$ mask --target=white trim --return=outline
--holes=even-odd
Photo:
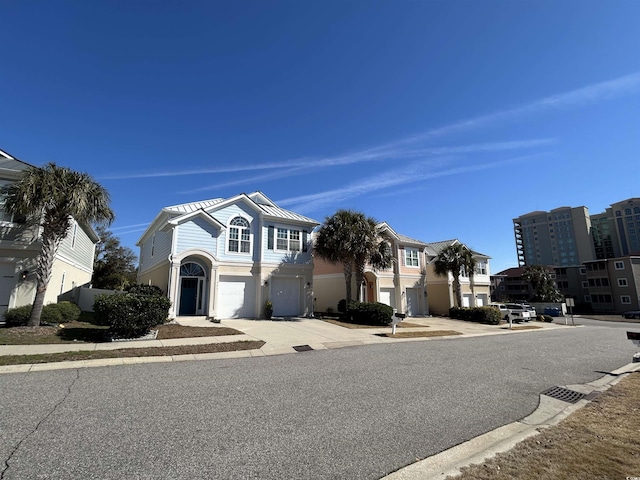
[[[618,287],[628,287],[629,285],[627,279],[628,278],[617,278]]]
[[[621,304],[625,304],[626,305],[631,304],[631,297],[628,295],[621,295],[620,298]]]
[[[274,252],[285,253],[295,252],[300,253],[305,253],[303,251],[304,247],[303,243],[304,229],[292,227],[291,225],[281,224],[277,223],[273,225],[274,229]],[[278,248],[278,239],[279,241],[278,232],[279,229],[287,230],[287,249],[285,250]],[[299,233],[299,238],[298,240],[300,248],[297,250],[293,250],[290,248],[291,244],[291,231],[295,231]],[[309,235],[309,232],[306,233]]]
[[[226,255],[236,255],[242,257],[248,257],[252,258],[253,254],[254,239],[253,226],[252,224],[254,219],[243,213],[238,213],[229,217],[226,226],[225,244],[224,246]],[[241,249],[242,241],[241,237],[242,235],[241,230],[245,229],[230,224],[235,218],[242,218],[248,223],[248,227],[246,228],[249,232],[249,252],[242,252]],[[230,232],[232,228],[238,228],[238,251],[232,251],[229,249],[230,237]]]
[[[622,261],[614,261],[614,266],[615,270],[624,270],[625,268],[624,262]]]

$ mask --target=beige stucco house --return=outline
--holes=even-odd
[[[453,276],[450,272],[447,276],[439,276],[435,274],[434,263],[442,249],[455,244],[460,244],[460,240],[454,239],[439,242],[427,243],[426,248],[428,259],[425,273],[429,300],[429,311],[436,315],[448,315],[449,309],[455,305],[455,293],[453,287]],[[491,286],[489,256],[471,250],[476,261],[476,267],[473,282],[467,272],[463,272],[460,278],[462,294],[463,307],[486,306],[490,301]]]
[[[428,259],[426,254],[427,244],[395,232],[385,221],[377,225],[382,238],[389,243],[395,260],[392,268],[377,271],[368,266],[365,271],[365,285],[355,285],[355,277],[352,286],[352,297],[356,300],[356,289],[360,287],[363,301],[384,303],[409,316],[423,316],[429,313],[426,284],[425,269]],[[314,286],[315,312],[325,312],[328,308],[336,312],[338,302],[346,297],[346,287],[342,264],[332,264],[318,258],[314,258]]]

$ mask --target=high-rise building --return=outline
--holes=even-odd
[[[571,266],[580,265],[587,261],[625,256],[640,253],[640,198],[631,198],[611,204],[603,213],[590,215],[587,207],[560,207],[550,211],[534,211],[513,219],[517,253],[519,266],[536,265]]]
[[[519,266],[536,265],[547,265],[566,266],[579,265],[584,262],[595,258],[594,248],[591,236],[591,223],[588,208],[583,207],[560,207],[550,211],[534,211],[513,219],[518,261]]]

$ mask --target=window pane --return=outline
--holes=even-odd
[[[288,250],[288,229],[278,228],[277,233],[277,239],[276,248],[279,250]]]

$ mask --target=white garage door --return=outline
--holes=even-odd
[[[15,263],[0,263],[0,316],[7,310],[12,291],[16,284],[15,273]]]
[[[407,306],[407,310],[406,315],[413,316],[418,315],[419,310],[418,301],[418,290],[415,288],[407,288],[406,291]]]
[[[394,308],[395,308],[394,302],[395,298],[394,289],[392,288],[381,288],[380,291],[380,295],[379,299],[380,303],[382,303],[390,306]]]
[[[278,277],[273,277],[271,285],[271,300],[273,304],[273,316],[296,316],[300,315],[300,279],[296,278]]]
[[[222,319],[227,318],[255,318],[255,303],[256,299],[255,282],[253,277],[220,276],[219,283],[219,290],[217,298],[218,303],[217,308],[217,317]]]

